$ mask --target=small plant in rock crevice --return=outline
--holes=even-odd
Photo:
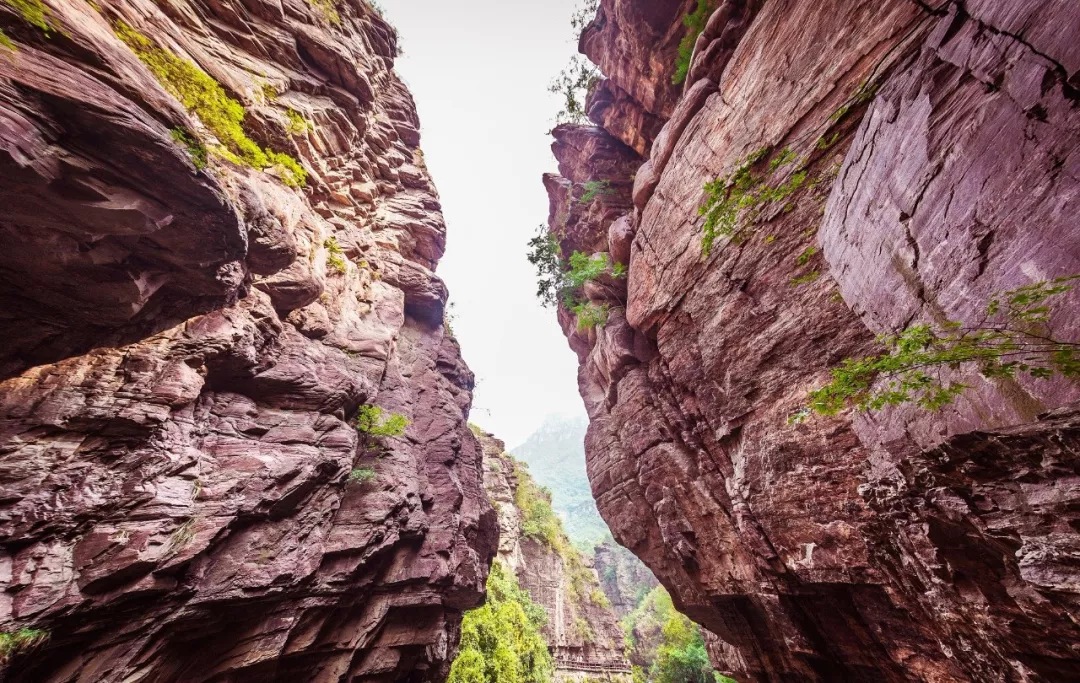
[[[583,184],[584,193],[578,200],[578,204],[589,204],[600,195],[611,195],[616,192],[612,189],[610,181],[606,180],[596,180],[594,181],[589,181]]]
[[[310,130],[314,128],[313,124],[305,118],[302,114],[291,108],[286,111],[287,123],[286,128],[291,136],[302,135]]]
[[[205,169],[208,162],[208,152],[206,148],[191,132],[181,128],[173,128],[170,132],[172,139],[179,144],[185,147],[194,166],[199,170]]]
[[[51,9],[39,0],[0,0],[14,11],[27,23],[41,30],[46,37],[50,37],[53,32],[62,32],[53,17]],[[0,31],[0,46],[16,52],[18,46],[2,31]]]
[[[608,320],[610,313],[610,306],[607,304],[597,304],[593,302],[582,302],[570,306],[570,309],[577,318],[578,329],[582,331],[595,328],[604,325]]]
[[[282,182],[291,187],[301,187],[306,184],[307,171],[291,156],[261,147],[247,135],[243,128],[245,109],[241,103],[227,95],[221,85],[192,62],[181,58],[168,50],[157,46],[149,39],[124,22],[118,22],[114,29],[116,34],[136,55],[154,75],[164,88],[180,101],[222,144],[226,157],[235,162],[260,169],[272,168],[277,169]]]
[[[410,422],[404,415],[397,413],[391,413],[387,415],[381,407],[376,405],[365,405],[360,408],[353,424],[359,432],[373,439],[402,436]]]
[[[24,627],[14,631],[0,631],[0,663],[6,662],[11,657],[19,653],[33,648],[49,639],[48,631]]]
[[[338,243],[335,237],[331,236],[324,241],[324,246],[327,250],[327,264],[343,275],[347,272],[347,266],[343,250]]]
[[[348,484],[363,484],[374,480],[377,476],[375,470],[369,467],[358,467],[351,470],[347,478]]]
[[[1039,380],[1059,376],[1074,380],[1080,379],[1080,342],[1057,339],[1050,325],[1051,299],[1073,289],[1072,283],[1080,278],[1079,274],[1035,283],[996,294],[991,299],[981,320],[970,326],[951,320],[938,325],[916,324],[898,334],[879,337],[886,352],[861,358],[849,358],[833,369],[831,383],[809,393],[809,406],[798,414],[803,420],[811,412],[833,416],[848,407],[864,410],[878,410],[885,407],[913,403],[923,409],[936,410],[950,404],[970,386],[941,376],[942,371],[973,365],[983,377],[1011,379],[1023,374]],[[795,415],[789,421],[800,422]]]
[[[309,0],[310,4],[317,12],[324,21],[328,24],[335,27],[341,27],[342,20],[333,0]]]
[[[683,17],[683,23],[687,30],[687,33],[679,44],[675,71],[672,77],[673,84],[678,85],[684,83],[688,75],[695,45],[698,37],[704,29],[717,0],[699,0],[695,10]]]

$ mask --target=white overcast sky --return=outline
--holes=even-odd
[[[542,308],[535,296],[535,273],[525,257],[527,241],[547,216],[547,197],[540,180],[543,172],[557,170],[547,133],[561,104],[546,88],[577,50],[570,21],[577,0],[544,0],[540,2],[508,2],[504,0],[379,0],[389,21],[397,27],[405,53],[395,65],[415,97],[421,122],[422,150],[441,197],[448,232],[448,249],[438,271],[448,285],[455,318],[453,325],[465,358],[479,380],[471,419],[514,447],[524,440],[550,413],[584,414],[576,383],[577,363],[559,328],[553,310]]]

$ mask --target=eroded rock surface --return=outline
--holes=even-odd
[[[745,681],[1062,681],[1080,678],[1080,631],[1076,623],[1078,525],[1076,384],[1063,380],[990,380],[973,372],[957,377],[973,388],[937,414],[909,407],[788,423],[838,361],[876,350],[874,337],[919,322],[978,322],[992,293],[1080,272],[1080,136],[1076,54],[1080,9],[1030,0],[930,3],[860,1],[718,2],[697,44],[687,83],[671,106],[656,106],[657,50],[628,36],[682,36],[677,26],[640,25],[659,2],[604,0],[581,45],[611,79],[593,97],[607,103],[615,91],[631,102],[589,111],[598,127],[570,126],[554,130],[560,174],[543,178],[551,199],[551,227],[566,255],[577,250],[629,264],[627,280],[589,283],[583,294],[612,310],[605,325],[584,330],[564,307],[558,318],[580,360],[579,386],[591,420],[586,446],[592,492],[616,539],[644,560],[684,611],[711,631],[710,650],[717,667]],[[752,171],[774,187],[789,186],[799,167],[807,176],[733,240],[720,236],[707,256],[702,249],[703,184],[732,173],[759,149],[765,153]],[[1074,291],[1055,300],[1052,322],[1057,338],[1080,339],[1080,296]],[[606,179],[613,191],[582,204],[583,184]],[[646,135],[639,109],[663,120],[659,133]]]
[[[455,651],[462,612],[478,604],[496,543],[495,515],[482,491],[481,450],[466,424],[474,381],[442,319],[447,289],[433,273],[446,239],[438,198],[424,166],[414,105],[392,67],[397,48],[394,31],[366,3],[323,3],[91,2],[48,1],[49,36],[0,4],[0,26],[18,49],[0,51],[0,276],[0,371],[7,379],[0,386],[0,631],[33,628],[48,631],[49,641],[10,659],[2,674],[5,681],[442,681]],[[244,131],[261,146],[296,157],[309,174],[305,189],[286,186],[280,168],[259,171],[215,152],[213,135],[170,94],[113,31],[122,22],[159,47],[198,65],[245,107]],[[372,439],[349,423],[361,404],[375,404],[412,421],[402,436]],[[173,131],[185,128],[210,148],[209,165],[199,169]]]
[[[609,681],[613,683],[629,683],[631,670],[623,652],[623,634],[614,611],[601,590],[595,569],[587,564],[586,558],[570,545],[567,537],[561,536],[557,547],[525,533],[526,516],[517,505],[520,477],[531,478],[523,464],[505,453],[505,444],[489,434],[478,433],[484,456],[484,485],[497,510],[500,530],[500,542],[497,559],[514,572],[521,587],[529,592],[532,600],[544,608],[549,618],[543,632],[556,666],[555,679],[561,682]]]

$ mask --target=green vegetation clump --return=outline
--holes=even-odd
[[[347,273],[347,265],[344,256],[344,252],[336,240],[336,237],[331,236],[324,241],[324,246],[327,250],[327,264],[342,274]]]
[[[589,181],[583,184],[584,192],[578,201],[581,204],[588,204],[601,195],[611,195],[615,192],[611,187],[610,181],[604,180],[596,180],[594,181]]]
[[[481,607],[467,612],[462,623],[460,650],[451,667],[448,683],[550,683],[554,672],[554,663],[541,632],[547,621],[546,613],[541,606],[533,602],[527,591],[522,590],[513,576],[497,561],[492,565],[487,584],[487,603]]]
[[[353,484],[361,484],[373,481],[376,477],[376,473],[374,469],[369,467],[362,467],[360,468],[353,468],[348,475],[348,483]]]
[[[521,513],[520,533],[522,537],[529,538],[545,544],[557,551],[563,550],[562,531],[560,523],[551,506],[550,492],[543,488],[537,486],[522,463],[516,463],[514,472],[517,482],[515,494],[515,505]]]
[[[698,37],[704,29],[713,8],[714,0],[698,0],[697,9],[683,17],[683,23],[687,30],[687,34],[679,44],[676,68],[672,78],[673,84],[678,85],[683,83],[687,78],[693,55],[694,48]]]
[[[309,0],[311,5],[320,15],[325,22],[333,26],[337,27],[341,26],[341,18],[335,6],[334,0]]]
[[[942,371],[974,365],[987,378],[1014,378],[1021,373],[1037,379],[1047,379],[1058,375],[1075,380],[1080,378],[1080,342],[1058,340],[1050,327],[1051,299],[1072,289],[1071,282],[1080,279],[1080,274],[1035,283],[993,295],[987,306],[982,320],[970,327],[951,320],[937,326],[915,324],[899,334],[878,337],[886,352],[858,359],[849,358],[833,369],[831,383],[809,393],[809,408],[790,418],[789,422],[797,422],[811,411],[824,415],[833,415],[850,406],[863,410],[876,410],[889,406],[913,403],[924,409],[935,410],[951,403],[970,386],[941,377]]]
[[[0,663],[7,661],[10,657],[18,653],[32,648],[49,639],[49,633],[43,630],[28,628],[22,628],[12,632],[0,632]]]
[[[816,270],[813,270],[803,275],[795,277],[790,280],[790,285],[794,287],[813,282],[817,280],[820,276],[820,272]]]
[[[258,169],[277,168],[284,183],[292,187],[300,187],[306,184],[306,170],[291,156],[268,149],[263,149],[245,133],[242,125],[245,114],[244,105],[227,95],[220,84],[190,61],[181,58],[166,49],[155,46],[150,40],[125,23],[119,21],[115,28],[116,34],[142,61],[167,91],[175,97],[215,135],[233,159]]]
[[[676,611],[669,594],[660,585],[644,596],[635,609],[622,620],[628,654],[633,654],[635,659],[651,663],[646,677],[644,670],[637,672],[641,679],[659,683],[712,683],[726,679],[714,671],[709,661],[700,629],[687,617]],[[640,634],[640,639],[635,637],[635,633]]]
[[[805,168],[795,172],[783,183],[777,186],[767,185],[764,176],[754,175],[753,167],[771,153],[768,147],[757,150],[738,163],[734,172],[706,183],[703,188],[706,194],[705,202],[699,207],[699,214],[706,218],[703,225],[702,254],[708,257],[718,237],[736,237],[739,217],[746,214],[747,223],[754,221],[769,204],[785,200],[792,194],[802,188],[807,182],[808,172]],[[770,166],[770,173],[795,158],[786,148],[780,155]]]
[[[583,331],[596,328],[603,325],[607,322],[610,312],[610,307],[606,304],[596,304],[592,302],[582,302],[571,305],[570,309],[577,319],[578,330]]]
[[[402,436],[410,423],[406,416],[396,413],[391,413],[384,418],[384,412],[382,408],[376,405],[363,405],[359,410],[354,422],[356,429],[363,434],[373,438]]]
[[[591,592],[589,597],[592,602],[597,605],[604,608],[610,608],[611,604],[606,594],[599,588],[594,588]],[[608,567],[608,569],[613,569],[613,567]]]
[[[288,121],[286,128],[290,135],[301,135],[314,128],[313,124],[305,118],[298,112],[291,108],[289,108],[286,113]]]
[[[193,163],[197,169],[201,170],[207,167],[208,160],[208,152],[206,148],[195,136],[185,129],[181,128],[172,128],[170,133],[174,141],[186,148]]]
[[[588,621],[584,618],[578,615],[574,620],[574,624],[575,630],[578,636],[584,643],[589,644],[595,642],[596,637]]]

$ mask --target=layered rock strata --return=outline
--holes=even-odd
[[[479,433],[484,459],[484,485],[497,511],[500,533],[497,560],[513,571],[521,587],[529,592],[532,600],[543,607],[549,617],[543,632],[556,666],[555,679],[560,682],[608,681],[619,683],[630,683],[630,666],[623,654],[623,636],[615,614],[600,588],[595,570],[587,564],[587,559],[571,546],[565,535],[561,535],[554,546],[545,539],[527,535],[525,528],[529,520],[519,505],[519,486],[526,485],[544,495],[533,483],[523,463],[506,454],[504,444],[489,434]]]
[[[649,591],[658,585],[656,578],[638,558],[624,548],[609,541],[594,547],[594,564],[602,587],[618,617],[623,618],[632,611]]]
[[[592,492],[617,541],[642,558],[684,611],[714,634],[709,646],[717,667],[745,681],[1062,681],[1080,678],[1080,629],[1074,620],[1080,591],[1076,406],[1080,389],[1067,379],[993,379],[965,369],[945,371],[972,387],[947,408],[933,413],[908,405],[873,412],[789,421],[842,359],[876,351],[875,335],[948,320],[977,325],[994,293],[1080,272],[1080,112],[1077,8],[1034,0],[943,2],[816,0],[718,2],[697,42],[687,81],[667,100],[672,38],[644,40],[639,36],[681,36],[677,16],[643,0],[603,0],[580,45],[609,78],[591,96],[593,126],[563,126],[553,131],[560,174],[544,177],[551,200],[550,226],[564,253],[604,254],[629,266],[628,278],[591,281],[581,294],[611,310],[606,323],[590,330],[562,307],[558,318],[580,360],[579,387],[591,419],[586,446]],[[703,250],[703,185],[744,168],[751,178],[779,190],[772,200],[741,218],[735,240],[722,235]],[[1050,322],[1058,339],[1080,340],[1080,296],[1074,291],[1055,298]],[[585,183],[602,180],[611,191],[584,202]]]
[[[0,323],[2,334],[0,400],[0,632],[36,629],[48,639],[9,658],[0,676],[10,683],[76,681],[443,681],[459,637],[461,613],[479,603],[497,538],[495,514],[483,494],[479,444],[465,425],[474,381],[442,319],[447,289],[433,272],[446,240],[438,197],[424,167],[413,100],[392,69],[397,50],[394,30],[366,3],[248,3],[51,0],[41,7],[47,32],[21,4],[0,4],[0,28],[12,46],[0,48]],[[403,434],[379,439],[360,432],[350,421],[364,403],[410,420]],[[297,160],[308,175],[305,188],[283,163],[254,169],[239,139]],[[243,107],[240,138],[214,139]],[[195,98],[190,112],[171,93]]]

